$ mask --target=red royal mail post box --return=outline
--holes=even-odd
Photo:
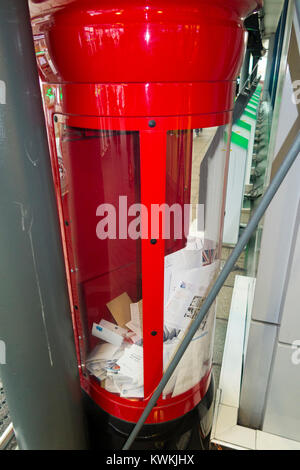
[[[197,313],[219,269],[231,117],[236,79],[242,60],[245,38],[243,19],[261,5],[259,0],[189,0],[185,1],[99,0],[32,0],[30,4],[37,62],[39,67],[61,227],[79,368],[82,388],[94,405],[93,414],[101,413],[114,447],[118,447],[139,417],[189,326]],[[137,444],[142,448],[153,445],[168,448],[184,448],[192,431],[192,419],[201,420],[212,401],[212,353],[214,322],[214,310],[212,306],[148,419]],[[209,430],[209,425],[201,425],[204,436]],[[217,127],[217,137],[208,145]]]

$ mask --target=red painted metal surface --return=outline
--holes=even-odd
[[[128,83],[220,81],[235,79],[241,60],[240,52],[243,47],[243,37],[242,18],[256,8],[259,2],[255,0],[190,0],[185,2],[165,0],[158,1],[120,0],[113,2],[109,0],[87,0],[83,1],[66,2],[66,7],[54,13],[52,18],[38,24],[39,33],[45,33],[45,40],[55,68],[51,81],[86,83]]]
[[[42,82],[53,171],[63,242],[76,345],[82,386],[105,411],[121,419],[135,423],[162,374],[163,291],[164,255],[182,248],[184,240],[163,240],[158,236],[156,245],[151,244],[150,236],[140,242],[123,239],[100,241],[95,238],[95,215],[97,206],[104,202],[116,205],[119,194],[126,194],[130,203],[141,202],[147,206],[154,203],[189,203],[191,171],[191,129],[230,123],[236,77],[241,63],[244,47],[243,18],[261,5],[261,0],[188,0],[184,2],[173,1],[103,0],[31,0],[30,4],[37,61]],[[126,290],[134,302],[143,297],[144,373],[145,400],[121,398],[104,390],[95,379],[87,374],[83,364],[86,355],[96,342],[90,334],[92,324],[102,318],[113,319],[105,304]],[[208,389],[211,373],[210,368],[199,384],[188,391],[173,398],[160,399],[146,422],[157,423],[177,418],[195,407]],[[173,138],[168,130],[180,130],[179,141]],[[149,130],[149,118],[156,120],[156,127]],[[153,293],[153,280],[157,287]],[[54,126],[54,114],[58,121]],[[68,177],[63,181],[64,171]]]
[[[208,389],[210,382],[212,371],[210,368],[198,384],[188,391],[176,397],[163,400],[160,398],[145,423],[159,423],[179,418],[190,411],[197,406],[206,393]],[[113,395],[98,387],[93,379],[88,385],[90,395],[97,404],[107,412],[118,418],[131,422],[136,422],[139,418],[148,400],[137,400],[133,399],[129,400]]]
[[[165,241],[162,237],[161,226],[159,232],[159,236],[154,239],[151,233],[143,233],[151,228],[151,204],[165,204],[166,192],[166,132],[144,131],[140,133],[141,177],[141,200],[148,210],[148,215],[142,216],[142,235],[146,238],[142,238],[142,272],[143,286],[142,290],[143,298],[143,339],[144,361],[144,396],[148,397],[158,384],[163,372],[163,331],[164,315],[163,311],[164,299],[164,265]]]
[[[221,114],[232,108],[235,85],[235,81],[225,81],[221,82],[209,82],[153,83],[87,84],[77,84],[61,85],[62,101],[62,111],[71,114],[117,117],[158,116],[197,115],[201,109],[201,114]]]

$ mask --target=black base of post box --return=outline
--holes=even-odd
[[[145,424],[133,445],[131,450],[196,450],[208,448],[209,440],[209,435],[211,430],[213,417],[214,387],[213,376],[210,385],[206,394],[199,404],[192,410],[178,419],[158,424]],[[91,399],[87,394],[83,392],[83,400],[88,423],[91,449],[121,450],[134,426],[134,423],[127,422],[114,417],[105,412],[96,404]]]

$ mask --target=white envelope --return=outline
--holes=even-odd
[[[117,325],[102,319],[99,324],[93,323],[92,335],[97,337],[103,340],[116,346],[121,346],[124,340],[124,336],[127,332],[127,329],[122,328]]]
[[[143,385],[143,347],[135,344],[125,349],[124,353],[121,358],[116,362],[120,367],[120,373],[129,377],[139,386]]]
[[[104,361],[113,359],[115,355],[119,348],[119,346],[114,345],[110,343],[105,343],[103,344],[98,344],[92,351],[89,355],[86,361],[87,363],[89,362],[93,362]]]

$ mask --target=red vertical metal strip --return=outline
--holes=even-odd
[[[166,132],[158,132],[154,130],[140,132],[141,188],[141,202],[147,209],[147,214],[142,214],[142,222],[141,226],[142,236],[142,278],[143,314],[144,380],[144,395],[146,399],[159,382],[163,372],[163,323],[164,283],[164,241],[162,237],[162,230],[160,226],[159,238],[151,241],[151,204],[165,204],[166,180]]]

